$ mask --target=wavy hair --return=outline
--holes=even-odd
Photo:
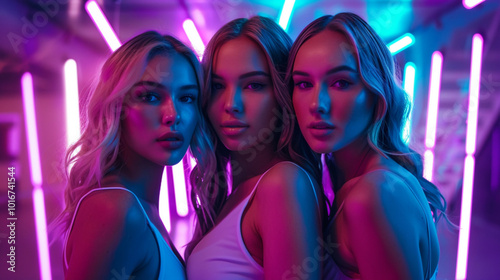
[[[205,88],[202,97],[202,104],[204,115],[212,96],[212,82],[211,82],[213,62],[221,46],[231,40],[244,36],[255,42],[261,49],[265,55],[270,71],[274,95],[277,100],[280,120],[280,130],[274,134],[278,137],[277,154],[302,166],[319,182],[321,177],[321,167],[318,160],[319,156],[312,151],[301,134],[293,112],[291,96],[284,81],[289,52],[292,41],[285,31],[271,19],[260,16],[255,16],[248,19],[244,18],[235,19],[221,27],[211,39],[206,48],[202,62]],[[198,225],[195,235],[185,251],[188,256],[198,240],[214,226],[215,217],[219,214],[228,195],[228,171],[227,166],[231,159],[229,152],[218,139],[211,125],[208,131],[214,147],[214,153],[201,164],[197,165],[193,170],[190,177],[192,188],[191,199],[196,211]]]
[[[421,185],[428,201],[436,223],[444,214],[445,220],[446,201],[436,186],[424,178],[421,156],[406,145],[401,137],[404,123],[410,112],[409,100],[400,85],[400,79],[396,74],[395,65],[392,55],[382,40],[370,26],[358,15],[351,13],[340,13],[334,16],[329,15],[318,18],[309,24],[298,36],[292,47],[287,72],[291,73],[297,53],[302,45],[313,36],[325,30],[338,31],[346,37],[350,44],[342,47],[353,52],[356,58],[361,80],[367,90],[376,96],[376,106],[373,119],[368,128],[367,140],[371,148],[384,157],[389,157],[413,174],[417,178]],[[333,158],[331,154],[325,154],[325,163],[331,175],[335,167]],[[293,82],[289,75],[287,79],[290,86]]]
[[[123,164],[119,157],[121,138],[121,120],[127,115],[123,105],[127,102],[127,94],[135,83],[139,80],[146,71],[155,71],[147,68],[147,63],[158,55],[180,55],[188,60],[195,73],[200,92],[203,87],[203,83],[201,65],[191,49],[172,36],[163,36],[155,31],[147,31],[131,39],[114,52],[103,65],[97,86],[91,95],[86,105],[86,115],[82,115],[84,129],[80,139],[67,150],[65,158],[67,185],[64,192],[65,200],[65,208],[52,225],[52,230],[56,232],[67,232],[77,204],[81,197],[93,189],[100,188],[103,177]],[[209,149],[210,143],[203,132],[206,128],[206,122],[201,115],[190,144],[190,151],[197,161],[203,159],[205,151]],[[198,108],[201,113],[201,102],[198,98]]]

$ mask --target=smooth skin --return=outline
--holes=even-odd
[[[121,137],[122,141],[120,157],[125,161],[123,167],[105,176],[102,181],[102,187],[121,187],[129,189],[137,195],[149,218],[162,235],[174,252],[178,255],[159,216],[158,206],[161,177],[165,165],[173,165],[181,160],[188,147],[199,118],[197,101],[199,94],[195,73],[188,61],[179,55],[164,56],[160,55],[153,58],[148,64],[144,74],[128,93],[124,106]],[[156,240],[139,205],[133,195],[123,190],[104,190],[90,194],[80,205],[67,246],[68,269],[66,273],[66,279],[110,279],[119,277],[141,279],[156,279],[159,273],[160,257]],[[167,148],[160,140],[165,133],[174,131],[182,134],[184,141],[179,147]]]
[[[319,194],[318,186],[312,185],[306,173],[298,167],[277,156],[276,151],[277,136],[268,132],[276,128],[276,115],[277,103],[274,96],[268,63],[264,54],[258,45],[247,37],[240,37],[229,41],[221,47],[213,63],[213,98],[208,107],[209,118],[220,140],[231,151],[233,190],[216,221],[216,225],[245,198],[250,194],[260,176],[269,168],[274,167],[263,176],[253,198],[249,201],[241,223],[243,240],[247,249],[255,261],[264,268],[265,279],[278,279],[306,274],[311,279],[318,279],[320,275],[319,260],[316,270],[307,274],[302,266],[307,257],[313,258],[321,230],[321,219],[313,189]],[[244,124],[244,129],[224,127],[224,121],[236,121]]]
[[[344,35],[335,31],[325,30],[312,37],[302,45],[296,56],[292,74],[294,83],[293,102],[300,128],[306,140],[313,150],[319,153],[332,153],[336,166],[334,186],[341,186],[337,191],[334,202],[334,214],[343,202],[345,207],[328,231],[334,242],[340,244],[339,248],[333,252],[333,258],[346,275],[354,278],[369,279],[423,279],[427,264],[430,258],[432,272],[436,268],[439,255],[438,249],[429,252],[429,247],[438,248],[436,233],[428,204],[422,189],[414,176],[395,162],[378,154],[367,143],[367,129],[374,115],[375,105],[375,96],[364,86],[359,75],[356,55],[352,51],[350,43]],[[431,239],[428,239],[427,225],[429,226]]]

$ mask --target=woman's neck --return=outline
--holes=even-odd
[[[244,151],[237,151],[231,152],[231,171],[233,190],[241,184],[249,179],[262,174],[263,173],[278,162],[285,160],[284,158],[280,157],[276,151],[275,145],[265,145],[260,150],[256,147],[252,147],[251,149]]]
[[[335,163],[335,168],[333,176],[335,189],[338,191],[346,182],[365,173],[369,168],[372,163],[378,156],[377,152],[373,150],[366,140],[366,137],[360,137],[360,138],[343,148],[332,153]]]
[[[140,164],[123,164],[122,167],[105,176],[102,183],[106,185],[115,184],[120,184],[131,191],[140,199],[157,208],[159,203],[159,197],[162,175],[164,167],[150,162],[145,164],[144,162]]]

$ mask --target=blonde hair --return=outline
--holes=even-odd
[[[121,121],[126,113],[123,109],[126,101],[126,94],[145,72],[148,62],[156,56],[177,54],[186,58],[193,68],[196,76],[200,92],[203,86],[201,67],[199,61],[191,50],[178,40],[171,36],[164,36],[154,31],[148,31],[134,37],[114,52],[103,65],[97,86],[92,93],[86,106],[86,115],[81,116],[84,121],[83,133],[78,141],[67,150],[65,160],[67,184],[65,191],[65,208],[53,224],[52,229],[57,232],[67,232],[77,204],[81,197],[93,189],[99,188],[102,178],[111,171],[118,168],[122,163],[119,156],[121,137]],[[203,132],[206,126],[204,118],[200,118],[190,143],[191,152],[197,161],[201,156],[199,151],[207,146],[208,141]],[[198,108],[201,113],[201,102],[198,100]]]

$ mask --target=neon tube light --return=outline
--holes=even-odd
[[[406,33],[397,39],[387,45],[387,46],[392,54],[394,55],[413,45],[415,41],[415,39],[413,35],[409,33]]]
[[[439,100],[441,77],[443,58],[442,54],[438,51],[435,51],[432,56],[431,69],[431,73],[429,89],[428,106],[427,118],[426,139],[425,138],[426,154],[428,150],[433,154],[435,143],[437,120],[439,105]],[[435,157],[432,154],[432,158],[431,156],[424,157],[424,170],[427,170],[427,173],[423,175],[427,180],[432,181],[433,164],[433,160],[428,160]]]
[[[188,206],[186,190],[187,190],[185,172],[182,159],[180,162],[172,167],[174,186],[175,194],[175,198],[177,213],[179,216],[184,217],[188,214]]]
[[[199,59],[200,60],[202,59],[205,48],[205,46],[198,32],[194,23],[191,19],[186,19],[183,23],[183,28],[187,36]]]
[[[293,9],[295,1],[296,0],[285,0],[285,2],[281,11],[281,12],[278,24],[286,31],[288,27],[289,22]]]
[[[471,9],[478,5],[479,4],[485,1],[486,0],[463,0],[463,6],[467,9]]]
[[[170,215],[169,194],[168,186],[167,169],[169,167],[165,167],[162,176],[160,192],[159,203],[159,214],[162,221],[168,232],[172,231],[171,230],[171,219]]]
[[[411,130],[411,126],[413,107],[414,94],[415,78],[416,68],[414,63],[409,62],[405,64],[404,73],[404,89],[408,96],[410,111],[408,118],[405,122],[402,139],[408,144],[410,140]]]
[[[42,178],[38,138],[36,124],[36,115],[34,101],[33,81],[32,76],[28,71],[22,75],[21,79],[23,103],[28,150],[31,175],[31,182],[33,186],[33,205],[35,220],[39,265],[40,274],[42,280],[51,280],[51,271],[49,249],[47,236],[44,197],[42,187]]]
[[[67,147],[75,143],[79,138],[81,133],[80,126],[79,101],[78,83],[77,72],[77,67],[76,63],[72,58],[66,61],[64,66],[65,88],[66,121],[67,143]]]
[[[474,168],[475,162],[474,155],[476,148],[477,120],[479,100],[481,68],[482,59],[483,39],[480,34],[473,35],[472,45],[471,66],[469,92],[469,103],[467,123],[466,142],[466,155],[464,169],[462,195],[462,203],[460,221],[460,225],[459,240],[457,256],[456,279],[466,279],[467,271],[467,264],[471,217],[473,189]]]
[[[120,47],[121,43],[118,38],[98,4],[94,0],[90,0],[85,4],[85,8],[87,12],[103,37],[111,50],[114,51]]]

